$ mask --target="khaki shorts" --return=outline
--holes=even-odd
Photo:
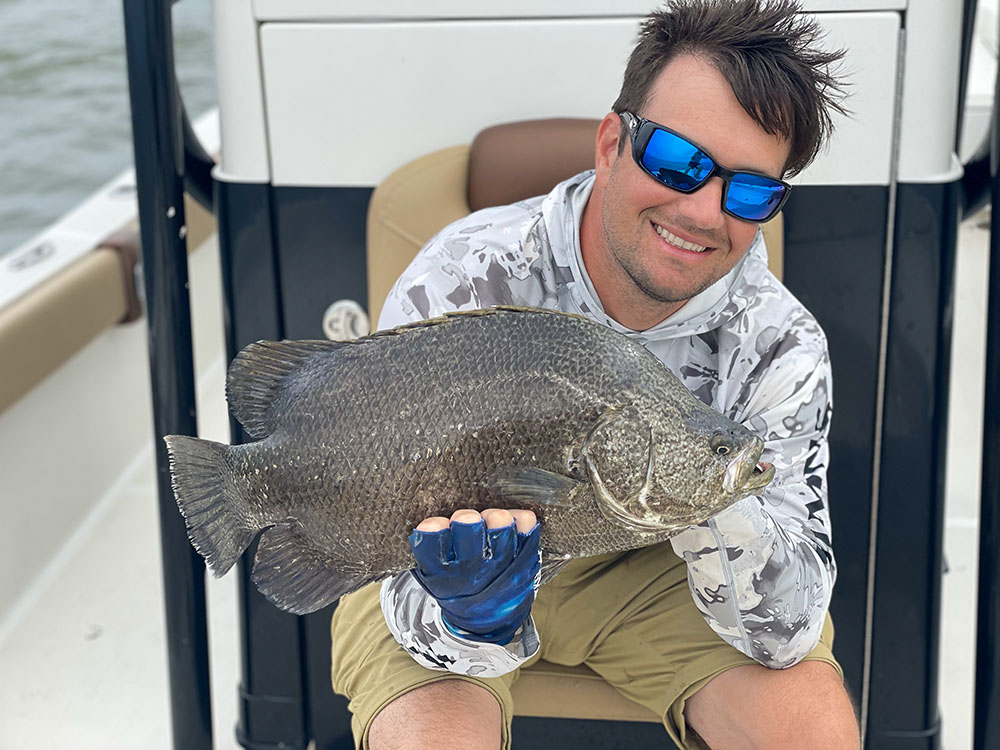
[[[733,667],[756,663],[724,642],[706,623],[692,601],[683,562],[666,542],[639,550],[571,561],[555,579],[541,588],[531,611],[542,642],[538,657],[565,666],[587,665],[628,698],[660,715],[667,731],[679,747],[702,747],[687,733],[683,714],[685,701],[718,674]],[[510,688],[519,670],[497,678],[483,679],[430,670],[418,665],[395,641],[384,622],[379,602],[379,584],[373,584],[341,600],[332,620],[332,679],[334,691],[349,697],[355,745],[367,747],[367,731],[375,715],[391,701],[414,688],[443,679],[463,679],[485,687],[497,698],[503,712],[503,748],[510,748],[510,724],[514,711]],[[844,677],[832,653],[833,625],[827,616],[820,643],[806,658],[828,662]]]

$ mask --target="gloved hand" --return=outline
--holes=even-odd
[[[505,645],[529,615],[540,569],[540,525],[536,522],[528,533],[518,531],[516,522],[490,529],[482,518],[471,524],[452,519],[449,526],[436,531],[413,530],[409,539],[417,565],[413,573],[421,584],[441,605],[444,624],[461,638]]]

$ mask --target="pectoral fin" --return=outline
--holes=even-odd
[[[496,490],[510,507],[515,508],[537,505],[553,507],[568,507],[574,500],[579,492],[588,487],[588,484],[556,473],[533,467],[511,467],[500,470],[494,484]]]

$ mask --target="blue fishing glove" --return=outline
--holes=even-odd
[[[444,624],[461,638],[505,645],[511,641],[515,632],[528,617],[535,595],[535,583],[540,571],[540,526],[538,522],[529,533],[517,532],[515,522],[507,526],[489,529],[482,520],[474,523],[452,522],[449,528],[434,532],[413,531],[408,538],[418,566],[413,570],[417,581],[440,603]]]

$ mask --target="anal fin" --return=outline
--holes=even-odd
[[[381,574],[358,570],[345,570],[344,566],[316,549],[297,522],[291,521],[270,528],[262,534],[256,554],[252,575],[252,580],[264,596],[281,609],[300,615],[316,611],[371,582],[381,578]]]
[[[547,557],[543,551],[542,556],[539,585],[543,585],[549,582],[570,562],[570,558],[561,557]]]

